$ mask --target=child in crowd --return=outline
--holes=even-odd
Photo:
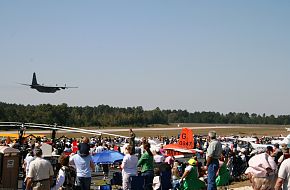
[[[153,190],[161,190],[161,185],[160,172],[159,168],[154,168],[154,172],[153,185],[152,184]]]

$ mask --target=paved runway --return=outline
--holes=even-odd
[[[235,128],[239,129],[244,128],[249,128],[249,126],[203,126],[199,127],[188,127],[186,128],[193,129],[224,129],[231,128],[231,129]],[[181,127],[169,127],[159,128],[151,127],[149,128],[135,128],[132,130],[137,131],[162,131],[167,130],[165,131],[172,130],[180,130],[183,128]],[[119,129],[101,129],[95,130],[89,129],[92,131],[98,133],[98,132],[103,133],[103,132],[107,133],[114,132],[125,132],[129,130],[129,128],[125,128]],[[26,133],[43,134],[50,134],[51,132],[51,130],[28,130],[30,129],[26,130]],[[18,131],[14,130],[12,131],[0,131],[0,133],[5,134],[18,134]],[[71,133],[73,132],[65,131],[58,131],[58,133]],[[84,128],[79,128],[82,129]]]

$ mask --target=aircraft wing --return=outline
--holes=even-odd
[[[77,87],[63,86],[65,87],[59,87],[62,88],[79,88]]]
[[[75,88],[79,88],[77,87],[63,86],[56,86],[58,85],[54,86],[40,85],[41,86],[47,88],[57,88],[62,89]]]
[[[27,86],[31,86],[31,84],[18,83],[18,84]]]
[[[255,149],[266,149],[268,145],[269,146],[273,146],[272,147],[274,146],[271,144],[258,144],[251,142],[250,141],[251,146]]]
[[[73,87],[61,86],[62,87],[57,87],[62,89],[75,88],[79,88],[77,87]]]

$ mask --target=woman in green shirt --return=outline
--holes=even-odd
[[[154,170],[153,163],[153,155],[150,149],[150,144],[147,142],[146,141],[143,145],[143,147],[145,151],[138,162],[137,167],[141,166],[141,175],[145,177],[145,185],[144,189],[147,190],[152,190],[153,179],[154,177],[154,173],[153,168]]]

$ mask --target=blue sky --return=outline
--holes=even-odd
[[[141,1],[59,1],[55,0],[45,1],[8,1],[0,1],[0,101],[10,103],[25,104],[39,104],[46,103],[57,104],[66,103],[71,106],[96,106],[102,104],[119,107],[140,106],[147,110],[159,107],[163,109],[185,109],[191,112],[197,111],[236,112],[262,113],[278,115],[290,113],[290,106],[290,4],[289,0],[273,1],[262,0],[252,1],[178,1],[168,0],[155,1],[151,0]],[[18,85],[17,82],[31,83],[33,71],[37,73],[38,80],[41,84],[79,86],[79,88],[59,91],[54,94],[43,94],[24,86]]]

